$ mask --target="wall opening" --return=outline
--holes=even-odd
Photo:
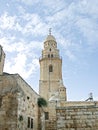
[[[51,65],[49,65],[49,72],[53,72],[53,66]]]
[[[30,117],[28,117],[28,128],[30,128]]]
[[[50,58],[50,54],[48,54],[48,58]]]
[[[53,54],[51,54],[51,58],[53,58]]]
[[[49,113],[47,112],[45,112],[45,120],[48,120],[49,118]]]
[[[31,118],[31,128],[33,128],[33,118]]]
[[[2,97],[0,97],[0,109],[2,105]]]
[[[32,129],[34,124],[33,123],[33,118],[28,117],[28,128],[31,128]]]

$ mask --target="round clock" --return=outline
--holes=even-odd
[[[51,44],[52,47],[56,47],[56,44],[55,43],[51,43]]]
[[[48,43],[45,43],[44,45],[45,49],[48,45]]]

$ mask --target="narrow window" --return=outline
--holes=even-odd
[[[53,72],[53,66],[51,64],[49,67],[49,72]]]
[[[5,130],[8,130],[8,128],[5,128]]]
[[[50,54],[48,54],[48,58],[50,58]]]
[[[51,54],[51,58],[53,58],[53,54]]]
[[[28,117],[28,128],[30,128],[30,117]]]
[[[47,112],[45,112],[45,120],[48,120],[49,118],[49,113]]]
[[[2,105],[2,98],[0,96],[0,108]]]
[[[33,128],[33,119],[31,117],[31,128]]]

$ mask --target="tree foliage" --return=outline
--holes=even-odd
[[[47,107],[47,102],[44,98],[40,97],[40,99],[39,97],[37,101],[38,107]]]

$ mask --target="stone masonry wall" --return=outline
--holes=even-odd
[[[16,95],[11,93],[8,93],[5,95],[0,96],[0,130],[16,130],[17,124],[17,108],[18,104],[16,99]]]
[[[98,103],[97,102],[93,102],[93,104],[92,105],[76,106],[71,106],[59,107],[56,109],[57,115],[57,130],[98,130],[98,105],[97,105]]]
[[[21,87],[22,91],[18,93],[18,98],[17,96],[18,102],[18,117],[22,116],[23,118],[23,120],[21,121],[18,120],[18,130],[38,130],[38,112],[37,99],[39,96],[24,80],[18,75],[15,76],[15,77],[17,81],[17,84]]]
[[[37,98],[40,96],[22,79],[18,74],[12,75],[14,74],[4,74],[1,76],[0,74],[0,130],[33,130],[38,130],[38,113]]]

